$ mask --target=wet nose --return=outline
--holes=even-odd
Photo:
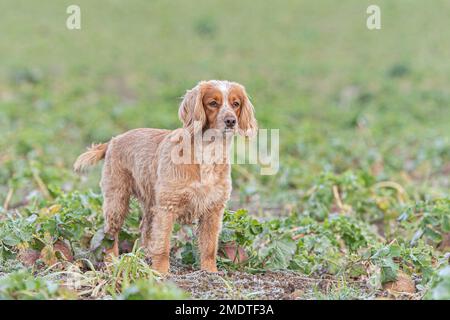
[[[235,126],[236,122],[236,118],[232,116],[229,116],[225,117],[224,121],[227,127],[229,128],[233,128]]]

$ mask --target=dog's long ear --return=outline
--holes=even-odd
[[[255,111],[253,106],[246,92],[244,87],[242,85],[242,89],[244,94],[244,99],[239,117],[238,123],[239,127],[239,133],[244,136],[252,137],[256,135],[258,129],[257,122],[255,118]]]
[[[203,97],[202,88],[202,81],[197,86],[190,90],[188,90],[184,96],[179,108],[179,113],[178,111],[179,119],[183,122],[183,127],[187,129],[192,133],[194,132],[194,123],[198,121],[202,129],[206,123],[206,115],[204,110],[202,101]]]

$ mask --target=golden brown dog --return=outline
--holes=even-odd
[[[227,156],[232,135],[236,132],[246,136],[252,136],[257,131],[257,123],[254,116],[254,109],[243,86],[235,82],[212,80],[199,82],[193,89],[187,91],[179,108],[179,117],[183,124],[183,128],[172,130],[142,128],[129,131],[112,139],[106,143],[94,145],[78,158],[74,165],[75,171],[79,171],[105,158],[100,186],[104,197],[103,210],[105,221],[105,232],[114,238],[112,253],[118,255],[118,236],[129,208],[130,197],[134,196],[140,202],[143,213],[141,224],[141,243],[151,258],[153,268],[163,273],[168,272],[169,266],[170,240],[174,221],[190,222],[198,218],[198,232],[201,263],[201,269],[217,273],[216,257],[223,212],[231,192],[230,165]],[[202,139],[200,143],[195,142],[195,137],[199,132],[203,138],[208,130],[220,133],[212,138]],[[223,155],[216,151],[211,157],[211,150],[217,150],[217,146],[225,146],[224,161],[217,161]],[[188,148],[179,147],[187,142]],[[201,160],[215,158],[213,162]],[[185,160],[180,162],[179,157]]]

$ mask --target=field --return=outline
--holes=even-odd
[[[81,30],[66,29],[66,8],[72,1],[16,1],[0,2],[0,222],[0,299],[174,299],[178,298],[291,299],[450,299],[450,76],[449,1],[341,1],[278,1],[173,1],[76,1],[81,8]],[[98,185],[101,165],[81,177],[72,172],[73,161],[91,142],[103,142],[130,129],[142,127],[179,128],[177,113],[179,102],[186,89],[205,79],[228,79],[244,84],[252,98],[260,128],[280,129],[280,168],[276,175],[262,176],[257,165],[233,165],[233,194],[226,213],[220,240],[219,274],[208,274],[199,270],[194,226],[176,226],[173,242],[171,274],[165,278],[153,272],[138,245],[140,212],[136,202],[121,234],[121,257],[105,264],[103,251],[112,244],[102,234],[101,193]],[[366,26],[366,8],[375,2],[381,7],[382,29],[370,31]]]

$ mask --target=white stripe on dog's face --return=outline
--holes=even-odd
[[[218,86],[218,89],[222,92],[223,96],[223,101],[226,102],[228,101],[226,100],[228,95],[229,87],[228,83],[221,81]]]

